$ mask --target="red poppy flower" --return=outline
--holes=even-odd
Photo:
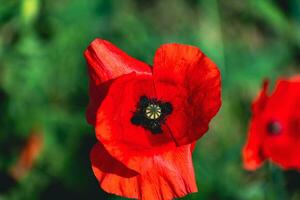
[[[252,120],[251,118],[247,142],[243,150],[244,167],[249,170],[254,170],[261,166],[264,160],[269,159],[284,169],[296,169],[300,170],[300,159],[299,155],[300,151],[299,147],[300,143],[300,75],[287,80],[278,80],[274,92],[270,96],[267,92],[268,86],[268,81],[265,81],[263,88],[256,100],[253,102],[252,109]]]
[[[148,199],[170,199],[183,196],[189,193],[197,191],[195,181],[191,155],[191,151],[194,147],[194,142],[202,136],[208,129],[208,125],[213,116],[217,113],[221,104],[220,95],[220,74],[215,64],[211,61],[196,47],[178,44],[167,44],[160,47],[155,54],[153,67],[131,58],[108,42],[98,39],[91,44],[85,53],[89,65],[90,81],[90,102],[87,113],[88,121],[95,125],[96,136],[99,142],[92,150],[91,155],[93,170],[103,189],[108,192],[131,198]]]

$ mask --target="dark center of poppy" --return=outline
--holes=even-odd
[[[276,135],[280,134],[280,133],[282,129],[281,124],[277,121],[270,121],[267,125],[266,130],[267,128],[267,132],[271,135]]]
[[[131,119],[131,121],[134,125],[141,126],[146,129],[150,131],[153,135],[154,134],[162,133],[162,130],[161,125],[166,122],[166,117],[170,114],[172,113],[173,109],[172,104],[168,102],[164,102],[156,99],[157,98],[149,98],[145,96],[141,96],[137,105],[136,111],[134,113]]]

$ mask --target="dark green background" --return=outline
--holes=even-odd
[[[63,199],[121,199],[106,194],[101,191],[91,171],[88,155],[92,146],[96,141],[92,127],[87,125],[84,114],[88,99],[88,78],[83,53],[88,44],[97,36],[110,41],[133,56],[151,64],[155,50],[163,43],[172,42],[183,43],[198,46],[217,63],[222,73],[223,85],[223,104],[219,113],[212,122],[210,131],[198,143],[194,156],[194,162],[199,192],[182,199],[236,200],[272,200],[297,199],[297,182],[300,178],[293,172],[284,172],[270,164],[252,173],[243,170],[240,155],[245,139],[250,113],[250,103],[259,90],[262,80],[267,77],[274,81],[278,76],[289,76],[300,71],[300,0],[135,0],[0,0],[0,174],[6,174],[17,158],[22,147],[31,130],[37,128],[43,132],[45,140],[44,150],[33,169],[22,179],[11,187],[0,176],[0,200]]]

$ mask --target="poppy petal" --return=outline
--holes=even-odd
[[[197,187],[195,182],[194,173],[190,149],[190,145],[182,146],[173,151],[169,151],[150,157],[145,156],[143,157],[139,157],[136,163],[142,166],[139,175],[131,174],[135,176],[128,176],[128,172],[124,171],[126,175],[122,174],[116,165],[120,166],[121,164],[111,156],[108,153],[102,145],[98,142],[93,148],[90,156],[94,173],[98,180],[102,189],[109,193],[111,193],[129,198],[136,198],[144,200],[170,200],[176,198],[181,197],[193,192],[197,192]]]
[[[101,102],[105,96],[108,88],[111,80],[120,76],[126,74],[133,72],[133,71],[139,74],[146,74],[151,73],[150,66],[136,59],[131,57],[108,41],[100,39],[95,39],[88,47],[84,53],[84,55],[88,64],[88,70],[90,79],[89,84],[89,94],[90,98],[89,103],[86,114],[87,119],[88,123],[95,124],[96,112]]]
[[[193,142],[191,145],[191,152],[193,152],[196,148],[197,142]]]
[[[90,154],[90,158],[92,166],[93,171],[96,177],[100,184],[101,188],[107,192],[130,198],[137,198],[137,180],[135,177],[139,175],[136,171],[128,168],[123,164],[110,155],[101,143],[94,144],[94,146]]]
[[[267,93],[269,85],[269,81],[266,79],[263,83],[261,92],[259,94],[253,102],[252,107],[252,118],[250,122],[250,126],[249,129],[247,142],[244,147],[242,152],[243,162],[244,168],[248,170],[255,170],[260,167],[263,163],[265,159],[265,155],[263,155],[263,149],[262,144],[264,140],[264,130],[260,130],[261,113],[264,109],[266,105],[269,98],[268,94]]]
[[[166,85],[172,85],[180,91],[181,97],[174,97],[173,100],[175,105],[174,112],[167,121],[167,124],[171,131],[177,145],[188,144],[200,138],[208,129],[208,125],[210,121],[217,113],[221,105],[221,80],[220,73],[216,65],[197,48],[192,46],[179,44],[167,44],[160,47],[155,54],[153,72],[155,82],[157,97],[163,99],[170,99],[170,92],[166,92]]]
[[[265,79],[263,82],[262,89],[261,91],[254,101],[252,105],[252,111],[253,115],[256,115],[262,112],[265,107],[267,102],[269,98],[268,93],[269,84],[270,84],[268,79]]]
[[[244,147],[243,150],[242,154],[243,158],[243,164],[245,169],[253,171],[260,167],[266,159],[263,153],[262,145],[264,138],[264,136],[259,129],[258,124],[257,126],[258,121],[254,119],[250,122],[250,128],[249,130],[247,142]]]

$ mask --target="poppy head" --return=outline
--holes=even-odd
[[[92,43],[85,53],[89,65],[90,85],[90,102],[87,114],[88,120],[95,126],[96,136],[101,146],[95,147],[91,154],[91,158],[94,172],[104,190],[113,193],[133,198],[152,199],[170,199],[184,195],[197,190],[194,180],[194,175],[191,159],[191,151],[194,147],[195,141],[207,132],[209,123],[219,110],[221,103],[220,73],[216,65],[197,48],[192,46],[179,44],[164,44],[155,53],[153,67],[136,60],[130,57],[109,43],[98,39]],[[110,174],[102,169],[104,164],[99,166],[97,155],[104,154],[103,151],[122,165],[138,174],[134,176],[132,186],[137,189],[124,189],[126,183],[122,180],[122,174],[114,177],[122,188],[106,186],[103,181],[104,174]],[[157,191],[163,183],[167,187],[158,194]],[[187,161],[184,163],[178,163],[177,158]],[[114,162],[102,161],[109,166]],[[143,177],[135,180],[136,176]]]
[[[300,170],[299,148],[300,142],[300,76],[285,80],[278,80],[274,90],[270,96],[267,92],[268,82],[265,82],[263,89],[258,98],[254,102],[252,108],[252,117],[248,135],[248,139],[243,151],[244,167],[249,170],[255,170],[262,164],[265,159],[269,159],[284,169],[296,169]]]

